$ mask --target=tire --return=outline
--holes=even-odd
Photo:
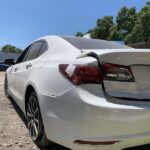
[[[53,143],[49,141],[46,136],[44,129],[42,118],[39,105],[38,102],[37,96],[35,92],[33,91],[30,95],[27,102],[26,114],[27,120],[27,124],[29,132],[30,135],[33,141],[38,145],[43,147],[44,146],[48,146],[52,144]]]
[[[6,97],[9,98],[11,97],[9,93],[8,86],[7,76],[5,76],[4,87],[4,92]]]

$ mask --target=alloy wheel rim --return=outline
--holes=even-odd
[[[28,103],[27,110],[27,117],[28,125],[29,133],[31,137],[34,141],[36,141],[39,135],[39,122],[40,124],[39,115],[39,109],[36,98],[33,96],[31,96]]]

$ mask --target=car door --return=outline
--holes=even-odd
[[[16,82],[17,84],[16,80],[17,82],[16,76],[17,70],[20,63],[22,63],[25,57],[28,52],[28,51],[30,48],[30,46],[28,46],[22,53],[19,57],[15,64],[12,66],[10,74],[9,83],[9,89],[13,97],[15,98],[16,92]]]
[[[24,58],[20,63],[15,66],[16,70],[15,75],[16,89],[15,87],[16,92],[15,95],[18,102],[18,104],[23,110],[24,104],[24,97],[25,93],[26,85],[34,68],[34,66],[37,62],[36,58],[37,58],[39,52],[43,44],[43,41],[38,41],[34,43],[30,46],[30,47]]]

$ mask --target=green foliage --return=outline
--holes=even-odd
[[[6,45],[1,48],[2,52],[15,53],[21,53],[21,49],[18,48],[14,46],[8,44]]]
[[[138,43],[139,42],[144,42],[144,34],[143,27],[139,24],[137,24],[133,29],[133,31],[129,34],[126,36],[124,40],[126,44]]]
[[[76,35],[78,37],[83,37],[85,35],[83,33],[79,32],[77,32]]]
[[[137,16],[135,7],[130,8],[124,7],[119,11],[117,18],[116,19],[117,24],[119,28],[128,32],[129,33],[131,32],[135,25],[137,21]]]
[[[109,37],[110,33],[110,28],[114,25],[113,21],[113,17],[111,16],[105,16],[104,18],[100,19],[97,20],[97,25],[91,32],[91,37],[94,38],[103,39],[107,39]]]
[[[146,6],[150,6],[150,2],[149,0],[146,4]]]
[[[112,16],[106,16],[97,20],[96,27],[88,31],[90,32],[87,33],[90,33],[92,38],[108,40],[119,41],[125,41],[126,44],[129,44],[139,42],[146,42],[150,40],[150,2],[149,0],[143,8],[142,8],[140,12],[136,12],[136,8],[134,7],[130,8],[124,7],[119,11],[115,22],[114,21]],[[83,36],[80,32],[76,34],[82,36]]]
[[[87,31],[87,35],[88,34],[92,32],[92,29],[91,29]]]
[[[122,41],[124,38],[124,34],[122,30],[117,27],[117,25],[116,25],[112,26],[112,28],[110,30],[110,34],[108,38],[108,40],[115,41]]]
[[[148,42],[147,41],[149,40],[150,34],[150,4],[146,3],[148,4],[143,8],[139,14],[139,24],[143,27],[143,31],[144,41]]]

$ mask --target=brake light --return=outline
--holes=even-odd
[[[95,84],[101,83],[101,74],[99,69],[97,68],[87,66],[83,65],[75,65],[69,64],[71,65],[65,64],[61,64],[60,66],[59,64],[59,69],[62,74],[73,83],[76,85],[79,85],[83,83],[97,83]]]
[[[103,64],[103,68],[104,72],[103,75],[104,75],[103,79],[106,80],[113,81],[128,82],[132,82],[136,81],[134,79],[134,77],[130,68],[131,67],[119,65],[113,64]]]
[[[134,77],[130,68],[131,67],[126,66],[111,64],[102,64],[103,72],[98,68],[88,66],[84,65],[80,65],[66,64],[60,64],[59,66],[59,70],[62,75],[76,85],[84,84],[86,83],[90,83],[101,84],[102,82],[102,80],[114,81],[123,82],[135,82]],[[103,74],[103,78],[102,76]]]

